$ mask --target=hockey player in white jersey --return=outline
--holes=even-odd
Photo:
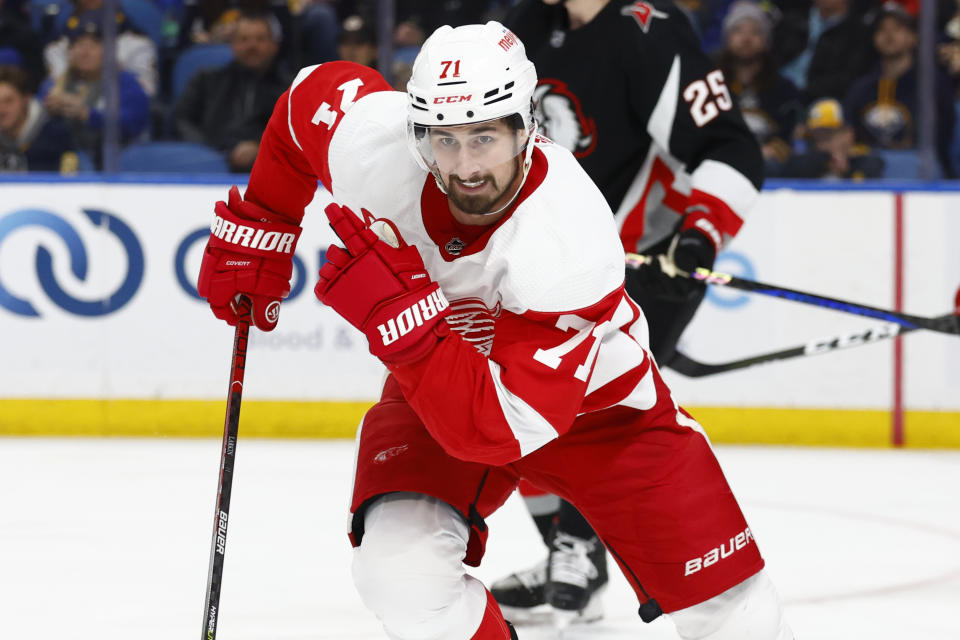
[[[405,640],[504,640],[517,637],[487,589],[465,570],[482,559],[489,517],[524,477],[572,502],[588,517],[635,591],[646,622],[668,613],[683,639],[789,640],[792,636],[754,538],[698,423],[676,403],[648,352],[644,316],[624,292],[624,254],[608,204],[568,151],[537,136],[531,101],[537,75],[519,40],[501,24],[492,23],[435,31],[419,53],[406,94],[393,91],[375,71],[340,61],[304,69],[276,105],[243,199],[235,188],[216,208],[216,219],[203,261],[198,287],[219,318],[236,323],[235,297],[250,297],[256,326],[268,331],[277,324],[279,303],[289,289],[292,253],[304,212],[320,179],[336,199],[325,211],[344,248],[331,246],[314,292],[362,333],[389,373],[379,401],[365,416],[359,432],[350,535],[355,548],[353,576],[362,600],[382,623],[387,637]]]

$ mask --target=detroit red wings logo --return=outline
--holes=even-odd
[[[496,319],[500,317],[501,307],[499,301],[491,311],[479,298],[466,298],[450,302],[450,313],[445,319],[451,329],[461,335],[464,340],[474,346],[480,353],[489,356],[491,351],[494,337]]]
[[[534,92],[534,99],[536,106],[536,118],[547,138],[571,151],[578,158],[585,157],[594,151],[597,142],[596,127],[593,118],[587,118],[583,112],[579,98],[562,81],[550,78],[542,78]]]
[[[665,19],[669,17],[667,13],[655,9],[650,3],[641,1],[622,8],[621,13],[626,16],[632,16],[637,22],[643,32],[648,34],[653,18],[660,18]]]

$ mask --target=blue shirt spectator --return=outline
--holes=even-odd
[[[156,46],[151,39],[135,30],[122,11],[117,11],[115,16],[117,29],[116,56],[118,66],[123,70],[133,73],[148,96],[156,95],[158,87],[158,67]],[[103,0],[75,0],[75,10],[66,23],[64,36],[50,43],[44,50],[44,58],[50,76],[57,77],[67,70],[70,45],[77,35],[88,30],[91,23],[96,23],[98,31],[103,21]]]
[[[39,94],[50,114],[64,118],[70,130],[72,138],[78,149],[90,152],[95,159],[99,156],[103,136],[105,101],[102,73],[103,67],[103,46],[98,22],[86,22],[83,29],[72,35],[68,52],[68,68],[64,74],[44,81]],[[134,75],[121,70],[118,74],[119,110],[119,122],[122,142],[133,142],[147,130],[150,118],[148,97]]]

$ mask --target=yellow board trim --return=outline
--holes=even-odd
[[[172,437],[222,437],[225,417],[225,401],[183,400],[118,400],[60,399],[0,399],[0,435],[39,436],[149,436]],[[241,411],[240,434],[246,437],[285,438],[352,438],[363,415],[373,402],[301,402],[244,400]]]
[[[182,400],[0,399],[0,436],[102,436],[157,437],[222,437],[225,401]],[[695,407],[689,411],[703,425],[713,442],[737,444],[778,444],[823,446],[891,447],[891,412],[882,410],[870,410]],[[256,438],[353,438],[361,418],[373,402],[309,402],[244,400],[240,429],[241,436]],[[921,448],[960,448],[960,412],[907,411],[904,418],[906,446]]]

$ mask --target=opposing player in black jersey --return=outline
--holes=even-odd
[[[668,0],[520,0],[506,22],[526,45],[540,77],[536,91],[537,117],[544,135],[571,150],[603,193],[614,213],[625,250],[657,256],[647,268],[627,271],[626,289],[648,318],[651,350],[660,366],[669,366],[678,340],[705,295],[704,285],[675,275],[677,269],[690,272],[699,267],[711,268],[719,250],[738,232],[761,187],[763,167],[761,151],[731,97],[723,74],[705,54],[687,18]],[[606,551],[588,523],[572,506],[527,484],[520,489],[550,551],[549,560],[493,584],[492,593],[514,620],[536,619],[543,613],[590,622],[602,615],[598,595],[607,581]]]

